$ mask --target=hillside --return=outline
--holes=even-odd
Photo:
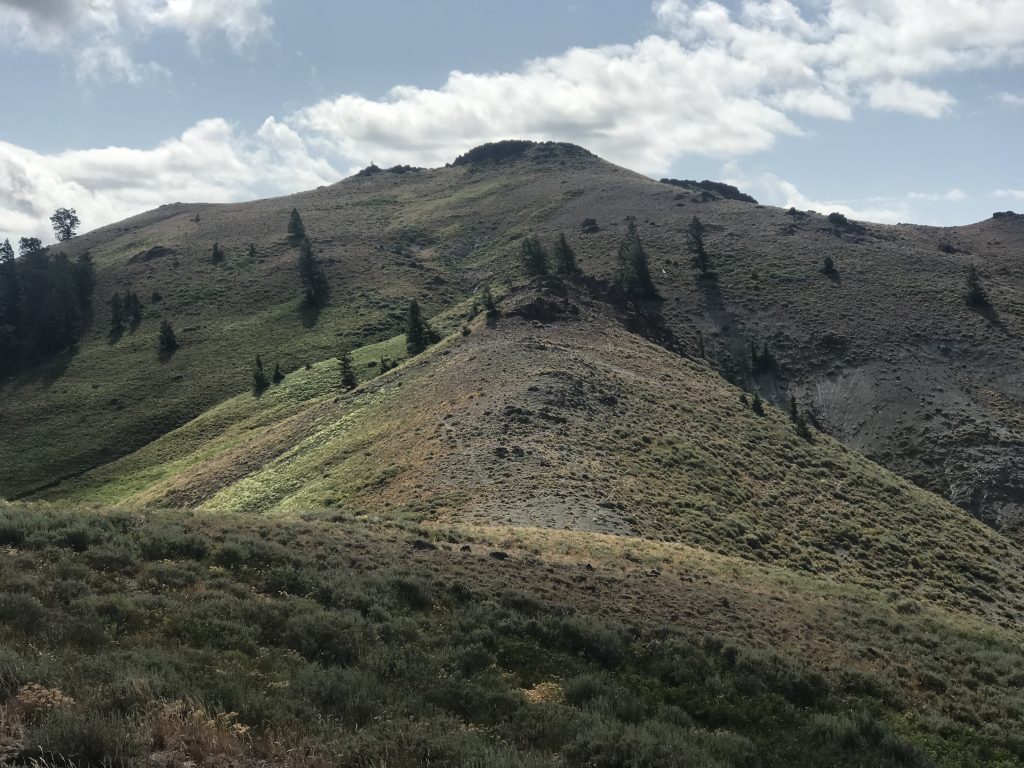
[[[253,515],[294,516],[312,509],[337,509],[343,517],[381,517],[430,523],[574,530],[685,544],[877,587],[989,615],[1011,625],[1021,621],[1022,555],[989,528],[823,436],[800,438],[787,415],[770,408],[760,415],[705,363],[684,358],[627,329],[651,330],[636,309],[615,309],[599,284],[542,278],[504,298],[497,317],[480,316],[436,347],[347,394],[341,389],[336,360],[296,373],[258,399],[248,392],[136,452],[47,492],[55,500]]]
[[[501,296],[494,315],[478,314],[438,344],[380,376],[369,362],[398,353],[401,336],[354,352],[361,385],[345,392],[334,358],[296,371],[258,397],[249,392],[230,398],[143,448],[46,491],[53,504],[0,505],[4,656],[0,656],[0,757],[120,764],[337,765],[675,766],[683,759],[706,766],[1014,766],[1024,757],[1021,682],[1024,560],[1015,544],[949,503],[901,479],[815,430],[803,438],[784,411],[754,403],[704,361],[676,353],[677,340],[653,317],[594,279],[538,278]]]
[[[236,205],[172,205],[77,238],[68,244],[69,255],[90,251],[98,271],[94,318],[89,332],[74,352],[3,385],[0,416],[7,437],[0,449],[0,495],[18,498],[132,452],[248,387],[253,355],[289,370],[336,355],[339,347],[381,342],[401,332],[401,312],[412,297],[424,304],[429,315],[459,307],[485,282],[497,287],[519,278],[518,238],[535,231],[549,242],[560,231],[568,234],[588,275],[609,277],[627,216],[635,216],[652,259],[662,314],[682,345],[695,355],[699,331],[709,360],[720,372],[783,407],[793,393],[823,428],[848,445],[1008,532],[1016,530],[1022,502],[1021,277],[1022,217],[1008,215],[960,228],[835,224],[821,214],[790,212],[647,179],[570,146],[522,144],[496,155],[485,147],[442,169],[374,169],[309,193]],[[295,248],[285,238],[291,207],[299,209],[329,277],[332,299],[316,318],[301,312]],[[113,291],[131,289],[144,300],[144,320],[137,332],[110,343],[106,303]],[[695,214],[705,223],[716,279],[698,279],[685,248],[685,227]],[[964,301],[967,266],[977,262],[993,309],[979,313]],[[172,320],[183,346],[164,363],[154,353],[160,319]],[[749,371],[748,344],[769,344],[776,366],[756,376]],[[210,263],[214,241],[228,253],[223,264]],[[820,270],[825,254],[838,266],[831,277]]]

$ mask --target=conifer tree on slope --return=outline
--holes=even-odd
[[[649,272],[648,257],[639,236],[635,221],[631,216],[628,226],[627,232],[619,248],[618,258],[619,264],[615,280],[616,284],[624,293],[635,298],[648,299],[656,298],[658,295]]]

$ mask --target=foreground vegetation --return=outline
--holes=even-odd
[[[69,512],[46,507],[6,506],[0,512],[2,649],[0,653],[0,721],[7,756],[54,765],[180,764],[187,759],[213,764],[240,764],[263,759],[286,765],[330,765],[811,766],[1009,765],[1024,756],[1024,742],[1000,722],[974,728],[947,718],[918,718],[908,700],[889,683],[864,674],[830,677],[785,655],[658,624],[627,625],[553,600],[503,587],[506,578],[470,579],[415,553],[468,557],[499,570],[505,561],[474,540],[431,541],[425,531],[334,519],[282,522],[202,518],[173,513]],[[1000,659],[1007,671],[1024,660],[1013,656]]]

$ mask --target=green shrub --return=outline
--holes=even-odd
[[[142,557],[147,560],[182,559],[203,560],[207,555],[209,548],[209,541],[200,534],[186,530],[180,526],[164,525],[147,529],[140,538],[139,544]]]
[[[385,709],[387,696],[386,691],[372,672],[359,669],[346,669],[334,667],[324,668],[315,665],[302,670],[291,682],[297,695],[310,701],[324,714],[335,718],[352,727],[362,727]]]
[[[0,597],[0,624],[6,624],[16,628],[25,633],[32,633],[38,631],[46,613],[43,603],[33,596],[18,592],[1,592]]]
[[[45,714],[37,724],[29,728],[24,739],[24,743],[38,746],[43,754],[54,754],[72,757],[76,765],[118,768],[136,765],[141,747],[139,733],[123,718],[101,714],[92,709],[55,709]]]

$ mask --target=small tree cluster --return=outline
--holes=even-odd
[[[521,255],[525,272],[530,276],[548,275],[550,271],[548,253],[536,235],[524,238],[521,249]],[[575,254],[564,233],[560,233],[553,246],[554,264],[555,274],[565,276],[578,275],[581,271],[578,265]]]
[[[837,270],[834,261],[830,255],[825,255],[823,260],[822,273],[831,276],[837,274]]]
[[[123,297],[117,293],[112,295],[110,305],[111,314],[110,327],[110,333],[112,337],[119,337],[127,328],[134,332],[142,322],[142,311],[143,307],[135,291],[126,291]]]
[[[618,256],[618,267],[615,277],[616,286],[625,294],[639,299],[655,299],[658,295],[649,272],[649,259],[639,236],[634,218],[630,217],[626,234],[619,247]]]
[[[215,264],[223,262],[225,257],[225,253],[221,247],[219,246],[219,242],[215,242],[212,249],[211,258],[211,262]]]
[[[810,442],[813,437],[809,427],[807,418],[805,413],[799,411],[796,397],[791,395],[789,412],[790,418],[795,427],[796,434],[802,438]]]
[[[412,300],[409,305],[406,315],[406,347],[410,355],[417,355],[430,345],[438,341],[439,337],[436,333],[423,318],[419,305],[416,301]]]
[[[18,259],[8,239],[0,243],[0,375],[13,373],[22,366],[71,347],[77,340],[91,311],[91,302],[95,281],[94,267],[90,255],[85,252],[72,262],[65,253],[46,251],[39,238],[20,238]]]

